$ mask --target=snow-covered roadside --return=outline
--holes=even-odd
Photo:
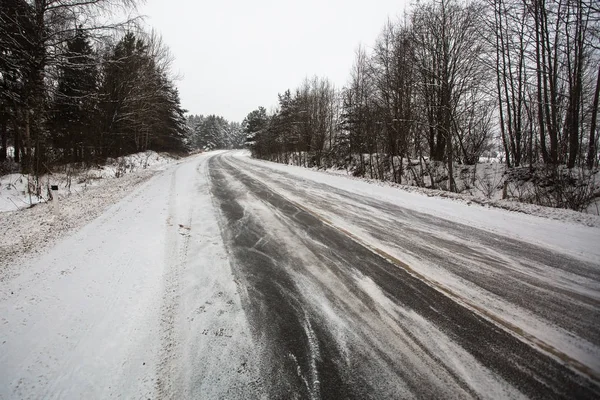
[[[10,270],[13,274],[0,283],[0,311],[2,327],[0,334],[0,398],[105,398],[118,393],[130,398],[153,397],[154,381],[160,358],[160,310],[147,313],[144,309],[161,310],[162,283],[165,255],[165,229],[169,195],[153,182],[132,192],[129,184],[120,188],[114,196],[127,195],[122,201],[109,207],[101,216],[71,235],[65,235],[73,227],[63,224],[61,234],[68,236],[39,256],[14,259]],[[48,225],[63,220],[80,223],[92,203],[85,202],[68,208],[75,214],[67,218],[57,217],[46,219]],[[41,205],[26,211],[36,211],[36,217],[43,218],[50,210]],[[168,183],[171,177],[162,173],[157,178]],[[107,205],[116,200],[112,195],[100,204]],[[35,216],[25,217],[34,227]],[[22,232],[24,238],[33,232],[26,230]],[[146,203],[141,211],[138,203]],[[37,247],[34,235],[32,246]],[[40,230],[45,233],[55,228]]]
[[[253,358],[253,344],[221,236],[206,177],[206,161],[211,155],[202,153],[171,166],[134,190],[123,188],[127,193],[92,222],[57,243],[40,256],[14,262],[14,276],[0,283],[0,398],[105,398],[116,397],[137,399],[166,398],[243,397],[250,385],[257,389],[257,360]],[[43,210],[44,204],[33,208]]]
[[[482,206],[461,200],[457,201],[449,198],[417,192],[412,192],[388,185],[373,184],[367,181],[305,168],[257,160],[250,157],[248,152],[240,151],[232,154],[245,162],[290,174],[301,179],[306,179],[339,189],[387,202],[419,212],[499,234],[538,245],[588,261],[600,264],[600,217],[571,211],[545,208],[549,214],[563,215],[563,217],[553,218],[516,212],[498,208]],[[590,223],[583,223],[577,220],[578,215],[589,219]]]
[[[425,188],[414,186],[399,184],[389,181],[383,181],[362,177],[356,177],[346,173],[345,171],[321,170],[317,170],[313,168],[312,170],[335,176],[342,176],[348,179],[365,182],[382,187],[396,188],[407,192],[414,193],[430,197],[438,197],[456,201],[468,205],[474,204],[487,207],[491,207],[555,220],[582,224],[586,226],[595,227],[600,227],[600,216],[595,214],[573,211],[574,210],[548,207],[511,200],[494,199],[490,199],[480,196],[476,196],[465,193],[455,193],[442,190]]]
[[[108,187],[113,180],[132,174],[143,174],[146,170],[153,171],[162,170],[170,164],[176,161],[172,156],[164,153],[157,153],[153,151],[147,151],[113,159],[108,159],[105,165],[81,169],[68,165],[57,167],[54,173],[40,176],[40,185],[43,189],[39,196],[29,194],[28,185],[34,186],[33,177],[16,173],[0,176],[0,212],[21,210],[48,201],[48,195],[46,191],[50,185],[58,185],[58,191],[53,191],[52,195],[61,199],[67,198],[73,195],[82,195],[92,187]]]
[[[120,163],[112,163],[99,169],[85,171],[73,177],[71,187],[66,187],[66,175],[57,174],[51,178],[53,183],[59,184],[58,201],[36,203],[34,207],[15,210],[14,204],[27,206],[28,196],[23,192],[26,187],[27,178],[16,174],[0,177],[0,193],[3,200],[1,204],[5,208],[0,210],[0,282],[9,279],[17,273],[14,269],[23,264],[30,258],[43,253],[60,239],[98,217],[111,205],[119,201],[144,182],[177,161],[172,158],[152,152],[136,154],[123,158]],[[117,171],[125,165],[127,169],[126,173],[117,178]]]
[[[432,189],[405,184],[400,184],[390,181],[385,181],[362,177],[353,176],[350,171],[343,169],[320,169],[316,167],[306,168],[307,169],[328,175],[343,177],[347,179],[384,187],[400,189],[406,192],[415,193],[430,197],[436,197],[449,199],[469,205],[475,204],[487,207],[497,208],[561,221],[577,223],[593,227],[600,227],[600,216],[597,208],[598,202],[592,203],[588,208],[589,212],[579,212],[567,209],[547,207],[513,200],[503,200],[501,196],[502,190],[497,188],[489,199],[477,187],[470,189],[478,195],[465,192],[455,193],[438,189]],[[490,175],[491,183],[501,184],[504,170],[501,164],[484,163],[477,169],[479,178],[485,180],[486,174]],[[250,156],[249,151],[239,151],[238,155]],[[275,164],[298,168],[292,165],[273,163]]]
[[[348,167],[307,167],[312,170],[387,187],[396,187],[405,191],[419,193],[429,196],[443,197],[471,204],[472,203],[564,221],[578,222],[590,226],[600,227],[600,171],[596,170],[591,176],[588,171],[570,171],[565,168],[559,169],[564,179],[580,180],[575,186],[566,186],[571,194],[565,197],[558,195],[559,200],[555,199],[549,187],[536,187],[532,181],[546,179],[547,173],[540,167],[535,168],[533,173],[528,167],[508,169],[502,160],[482,158],[477,165],[455,165],[454,179],[458,193],[437,189],[430,189],[422,185],[431,185],[432,173],[437,187],[447,185],[447,177],[446,166],[429,166],[426,170],[421,163],[411,163],[405,158],[401,185],[392,181],[391,171],[386,171],[386,181],[366,177],[366,173],[357,165],[359,159],[354,159]],[[590,203],[584,206],[583,212],[534,204],[530,201],[543,201],[547,204],[566,201],[578,203],[588,196],[593,196]],[[293,166],[302,166],[298,157],[292,157],[288,163]],[[421,168],[425,174],[424,182],[417,178],[421,174]],[[368,161],[370,155],[366,154],[362,157]],[[358,172],[363,175],[354,176]],[[375,172],[372,169],[370,176]],[[400,163],[399,159],[395,162]]]
[[[489,199],[464,193],[455,193],[442,190],[425,188],[414,186],[399,184],[389,181],[383,181],[362,177],[355,177],[348,174],[343,170],[342,173],[330,170],[319,170],[317,171],[335,176],[342,176],[348,179],[365,182],[379,186],[395,188],[412,193],[416,193],[430,197],[440,197],[470,205],[474,204],[489,207],[497,208],[556,220],[581,224],[592,227],[600,227],[600,216],[595,214],[579,212],[567,209],[547,207],[533,204],[510,200],[494,199]]]

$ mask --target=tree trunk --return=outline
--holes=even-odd
[[[592,116],[590,128],[589,147],[588,151],[587,164],[590,169],[594,166],[597,155],[597,150],[596,143],[597,139],[595,135],[597,120],[598,109],[599,105],[600,89],[600,64],[598,70],[597,80],[593,103],[592,112]]]
[[[572,78],[570,82],[569,100],[565,124],[569,142],[569,156],[567,166],[570,169],[574,167],[579,153],[579,144],[580,138],[579,129],[581,102],[583,66],[584,59],[583,48],[583,26],[582,5],[580,1],[577,3],[576,24],[576,28],[573,60],[575,64]]]
[[[549,156],[546,144],[544,114],[544,106],[542,76],[542,54],[544,50],[542,48],[542,31],[540,17],[541,15],[540,10],[540,2],[539,0],[535,2],[534,14],[536,37],[536,66],[537,88],[539,136],[543,162],[548,164],[549,160]]]
[[[8,141],[7,122],[5,119],[1,124],[0,129],[0,137],[1,141],[0,146],[0,162],[6,161],[7,157],[7,145]]]
[[[31,146],[30,123],[30,114],[29,110],[25,110],[25,117],[24,138],[23,143],[24,149],[23,160],[21,168],[24,173],[31,173],[31,152],[32,146]]]
[[[16,163],[20,163],[21,159],[20,154],[21,156],[21,143],[19,131],[19,127],[18,127],[17,123],[14,123],[14,138],[13,142],[14,148],[14,160]]]

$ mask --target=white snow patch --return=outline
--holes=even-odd
[[[40,256],[14,260],[8,267],[12,274],[4,274],[0,287],[0,398],[172,398],[239,397],[251,387],[260,391],[257,362],[252,356],[254,344],[251,339],[237,290],[231,272],[208,189],[205,162],[211,155],[199,155],[171,166],[112,206],[98,218],[74,233],[71,226],[63,226],[64,235],[71,234]],[[18,216],[17,221],[41,217],[51,210],[45,204],[30,209],[4,214]],[[103,203],[87,201],[70,204],[68,215],[81,216],[92,205],[106,205],[118,195],[114,193]],[[130,186],[121,189],[124,194],[137,180],[127,180],[128,174],[115,182],[128,182]],[[51,225],[66,216],[62,213],[47,220]],[[35,210],[43,210],[41,214],[27,214]]]
[[[35,192],[35,177],[16,173],[0,176],[0,212],[13,211],[30,207],[37,204],[50,201],[49,189],[53,185],[58,185],[58,191],[52,191],[52,195],[55,199],[57,195],[61,200],[74,195],[82,195],[91,187],[110,186],[114,179],[133,173],[139,173],[146,170],[153,171],[163,170],[168,165],[176,161],[172,156],[151,151],[127,155],[116,159],[108,159],[106,164],[81,170],[72,165],[56,167],[54,172],[39,177],[39,185],[42,189],[38,196]]]
[[[145,181],[174,163],[174,159],[154,153],[131,155],[129,159],[134,167],[119,178],[115,177],[115,166],[111,165],[100,169],[91,169],[69,178],[64,174],[54,174],[50,183],[59,185],[59,191],[54,200],[46,203],[44,199],[32,197],[32,201],[39,201],[35,207],[28,207],[29,195],[24,191],[27,186],[27,177],[20,175],[7,175],[0,178],[0,198],[11,199],[3,204],[8,208],[12,207],[12,211],[0,212],[0,281],[7,280],[21,269],[24,262],[31,257],[42,253],[70,232],[82,227],[103,213],[106,208],[120,200]],[[145,170],[140,163],[149,164]]]

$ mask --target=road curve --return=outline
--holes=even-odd
[[[599,398],[600,389],[596,381],[577,372],[543,352],[448,296],[320,218],[309,210],[320,210],[351,221],[390,246],[405,246],[406,252],[426,259],[518,307],[522,307],[594,344],[600,342],[598,298],[563,289],[548,300],[548,293],[556,289],[548,280],[512,267],[512,262],[522,253],[521,263],[532,268],[549,264],[558,271],[574,272],[594,282],[598,281],[598,268],[556,253],[548,255],[543,249],[429,216],[307,181],[250,163],[226,153],[211,158],[208,162],[212,196],[220,211],[222,233],[253,338],[266,392],[271,398],[353,398]]]

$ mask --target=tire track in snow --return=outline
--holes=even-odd
[[[189,232],[192,221],[191,208],[184,204],[178,204],[178,187],[177,174],[179,167],[172,174],[169,190],[169,209],[166,224],[164,287],[161,311],[161,337],[160,364],[157,370],[156,386],[158,398],[165,399],[181,399],[184,386],[179,361],[181,357],[181,342],[176,328],[180,297],[180,271],[186,261],[190,235]]]
[[[161,332],[161,364],[157,376],[157,397],[177,399],[264,398],[263,378],[260,373],[259,359],[254,355],[256,346],[251,337],[240,299],[239,288],[234,281],[227,254],[223,245],[217,215],[210,194],[206,160],[215,154],[204,154],[195,161],[184,164],[174,173],[169,184],[169,199],[165,246],[165,263]]]

